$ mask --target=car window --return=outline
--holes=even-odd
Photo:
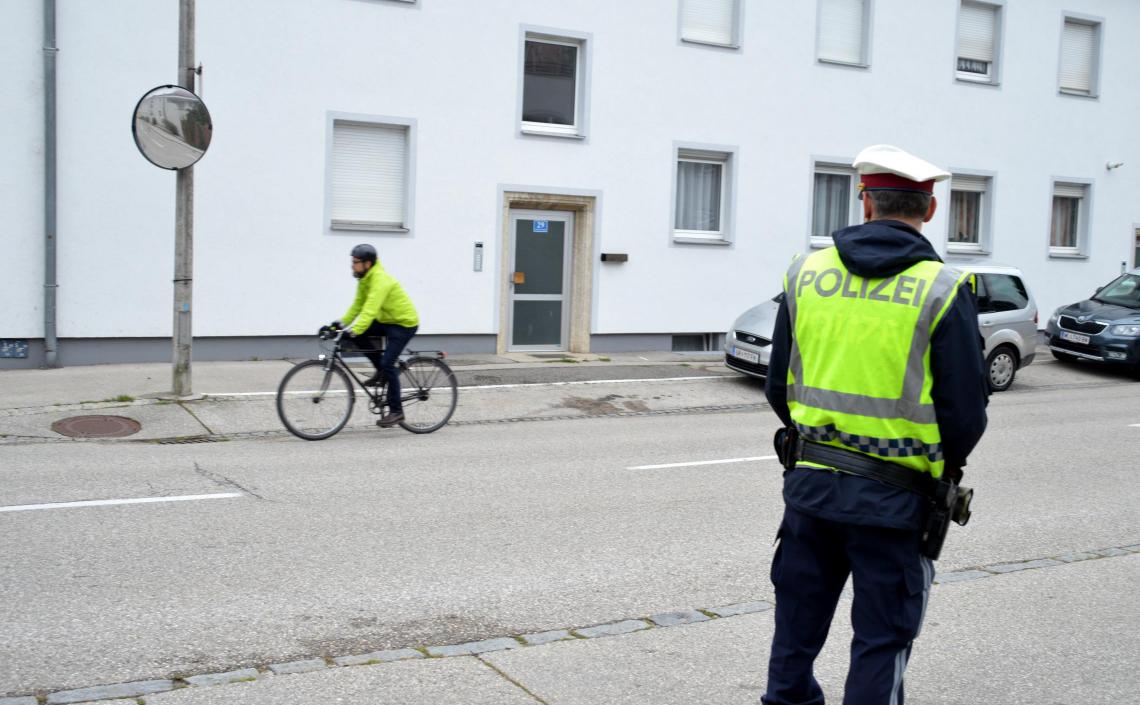
[[[1012,275],[1000,274],[981,274],[981,285],[978,296],[979,302],[979,312],[986,313],[1021,310],[1027,307],[1029,303],[1028,293],[1020,278]]]
[[[1132,308],[1140,308],[1140,275],[1126,274],[1111,283],[1097,293],[1095,298],[1104,302]]]

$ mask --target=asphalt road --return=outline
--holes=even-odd
[[[235,495],[174,502],[0,512],[0,695],[192,674],[313,657],[462,641],[592,624],[674,610],[773,599],[767,573],[781,508],[779,468],[768,457],[775,416],[760,410],[450,426],[428,437],[393,431],[351,431],[319,444],[278,437],[199,445],[89,444],[16,445],[0,448],[0,508],[54,502],[211,495]],[[966,472],[977,492],[974,521],[952,531],[939,572],[1140,543],[1140,505],[1134,470],[1140,451],[1140,385],[1120,376],[1046,363],[1023,371],[1014,390],[992,398],[989,430]],[[1026,574],[1019,587],[1032,600],[1046,580]],[[1136,560],[1116,585],[1137,585]],[[747,381],[712,380],[739,394]],[[700,465],[677,465],[710,460],[740,461]]]

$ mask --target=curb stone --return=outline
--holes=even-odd
[[[256,669],[248,668],[228,672],[205,674],[187,677],[182,679],[191,686],[202,687],[220,685],[259,678],[260,674]]]
[[[527,645],[534,646],[565,640],[574,640],[575,638],[568,630],[562,629],[560,630],[553,630],[537,633],[523,635],[520,637]]]
[[[651,628],[652,625],[645,621],[640,619],[630,619],[596,626],[573,630],[573,634],[586,638],[593,638],[601,636],[607,636],[625,634]]]
[[[310,659],[269,665],[268,669],[276,675],[280,675],[306,673],[325,669],[329,665],[322,659]]]
[[[773,609],[773,605],[765,601],[752,601],[754,602],[739,603],[722,607],[710,608],[706,611],[716,615],[721,618],[763,612]]]
[[[709,621],[710,617],[700,612],[693,610],[687,610],[685,611],[670,612],[650,616],[649,619],[655,624],[660,627],[667,627]]]
[[[376,663],[384,663],[401,660],[424,658],[424,654],[414,649],[401,649],[397,650],[380,651],[356,655],[339,657],[332,659],[337,666],[349,666],[366,665]]]
[[[434,657],[441,657],[479,654],[489,652],[520,648],[522,644],[518,641],[509,637],[501,637],[493,639],[448,646],[435,646],[427,648],[428,655]]]
[[[176,686],[172,680],[151,680],[90,687],[56,692],[49,695],[46,701],[48,705],[59,705],[89,701],[136,697],[173,690]]]
[[[935,581],[936,584],[949,584],[974,580],[990,577],[992,573],[981,570],[965,570],[950,572],[936,576]]]

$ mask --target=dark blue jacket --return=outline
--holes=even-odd
[[[989,389],[984,370],[975,295],[966,284],[933,332],[931,342],[932,396],[940,431],[947,470],[961,469],[985,430]],[[845,474],[803,469],[785,474],[784,501],[800,511],[823,518],[850,523],[910,529],[920,528],[925,501],[916,494],[871,480]],[[931,245],[918,231],[900,221],[880,220],[839,230],[832,236],[844,265],[856,275],[875,279],[896,275],[922,260],[941,260]],[[782,302],[777,315],[765,391],[770,405],[786,426],[791,427],[786,384],[792,335],[786,302]]]

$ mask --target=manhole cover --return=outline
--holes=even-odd
[[[62,419],[53,423],[51,427],[53,431],[65,436],[79,438],[101,438],[124,437],[134,434],[141,430],[141,424],[132,419],[119,416],[97,415],[86,415]]]

